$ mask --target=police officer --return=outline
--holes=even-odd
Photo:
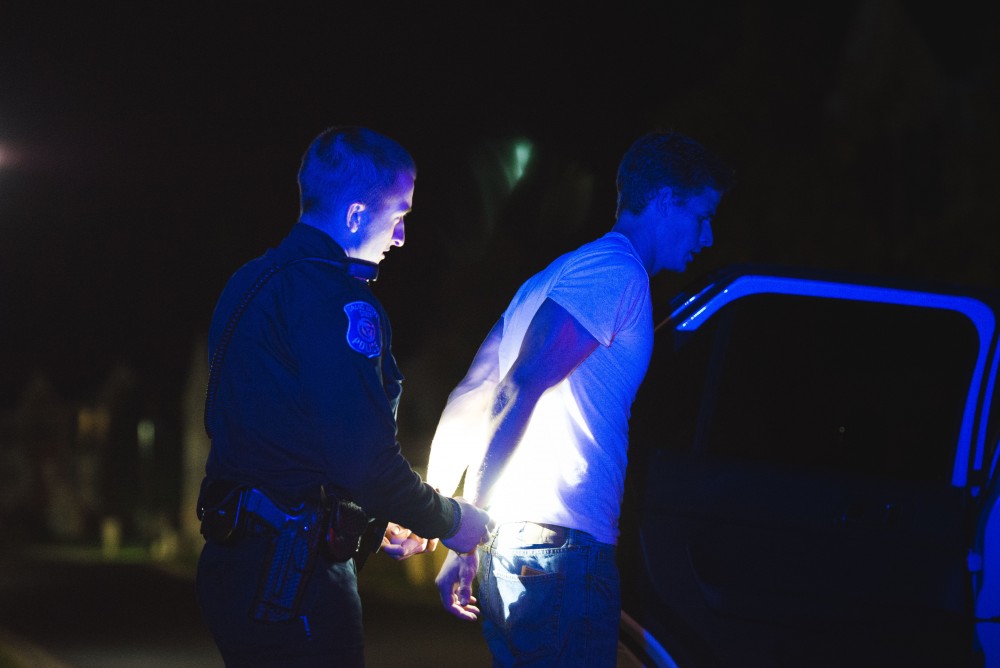
[[[397,142],[363,127],[326,129],[310,144],[300,167],[301,214],[297,223],[280,245],[240,268],[231,278],[217,303],[209,333],[210,373],[205,420],[212,442],[199,507],[205,540],[197,575],[199,605],[227,666],[357,666],[364,665],[360,599],[358,595],[356,555],[368,536],[394,549],[376,518],[405,525],[406,557],[435,537],[457,552],[468,552],[488,536],[488,515],[470,504],[438,494],[411,469],[397,444],[395,416],[403,379],[392,355],[390,321],[369,286],[387,250],[404,243],[404,219],[412,204],[416,168],[409,154]]]

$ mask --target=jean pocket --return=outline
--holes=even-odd
[[[543,563],[521,557],[515,557],[511,560],[498,558],[494,555],[484,591],[480,592],[484,612],[492,623],[494,632],[501,637],[508,650],[520,660],[536,658],[554,650],[558,646],[559,622],[565,587],[565,578],[560,572],[547,572]]]

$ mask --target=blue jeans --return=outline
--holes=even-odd
[[[323,667],[344,666],[359,667],[364,665],[361,601],[357,591],[356,567],[353,560],[331,565],[318,556],[302,599],[299,617],[282,622],[262,622],[251,619],[251,610],[268,544],[266,536],[249,536],[233,546],[221,546],[211,541],[205,543],[199,563],[197,581],[199,605],[227,667]]]
[[[615,546],[598,542],[587,532],[565,529],[565,540],[559,544],[521,545],[517,538],[520,522],[500,526],[485,546],[480,547],[480,567],[477,575],[479,604],[483,615],[483,632],[493,657],[493,666],[612,666],[616,665],[620,609],[620,584],[615,558]]]

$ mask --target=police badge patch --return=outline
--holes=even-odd
[[[348,325],[346,335],[347,342],[352,349],[370,358],[378,356],[381,350],[381,332],[378,312],[372,305],[364,301],[355,301],[345,305],[344,310],[348,318]]]

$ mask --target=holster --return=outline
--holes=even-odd
[[[281,621],[294,618],[318,553],[331,563],[342,563],[354,557],[358,570],[362,567],[369,554],[379,551],[387,523],[370,518],[361,507],[350,501],[328,498],[321,487],[319,505],[301,503],[293,509],[280,505],[257,488],[206,479],[202,484],[198,505],[198,516],[202,520],[201,531],[206,538],[223,545],[233,545],[250,532],[267,534],[270,539],[261,569],[251,615],[256,621]]]
[[[295,617],[317,553],[317,546],[323,529],[326,512],[322,506],[301,503],[293,509],[280,505],[259,489],[249,486],[205,479],[202,484],[197,513],[202,520],[201,532],[207,539],[222,545],[234,545],[250,533],[268,536],[267,550],[259,574],[256,593],[250,614],[256,621],[282,621]]]
[[[262,568],[251,615],[256,621],[282,621],[296,617],[301,597],[312,572],[322,525],[322,515],[317,508],[302,507],[294,514],[284,513],[284,518],[270,542]],[[253,493],[259,490],[251,490],[248,501],[253,502]]]

